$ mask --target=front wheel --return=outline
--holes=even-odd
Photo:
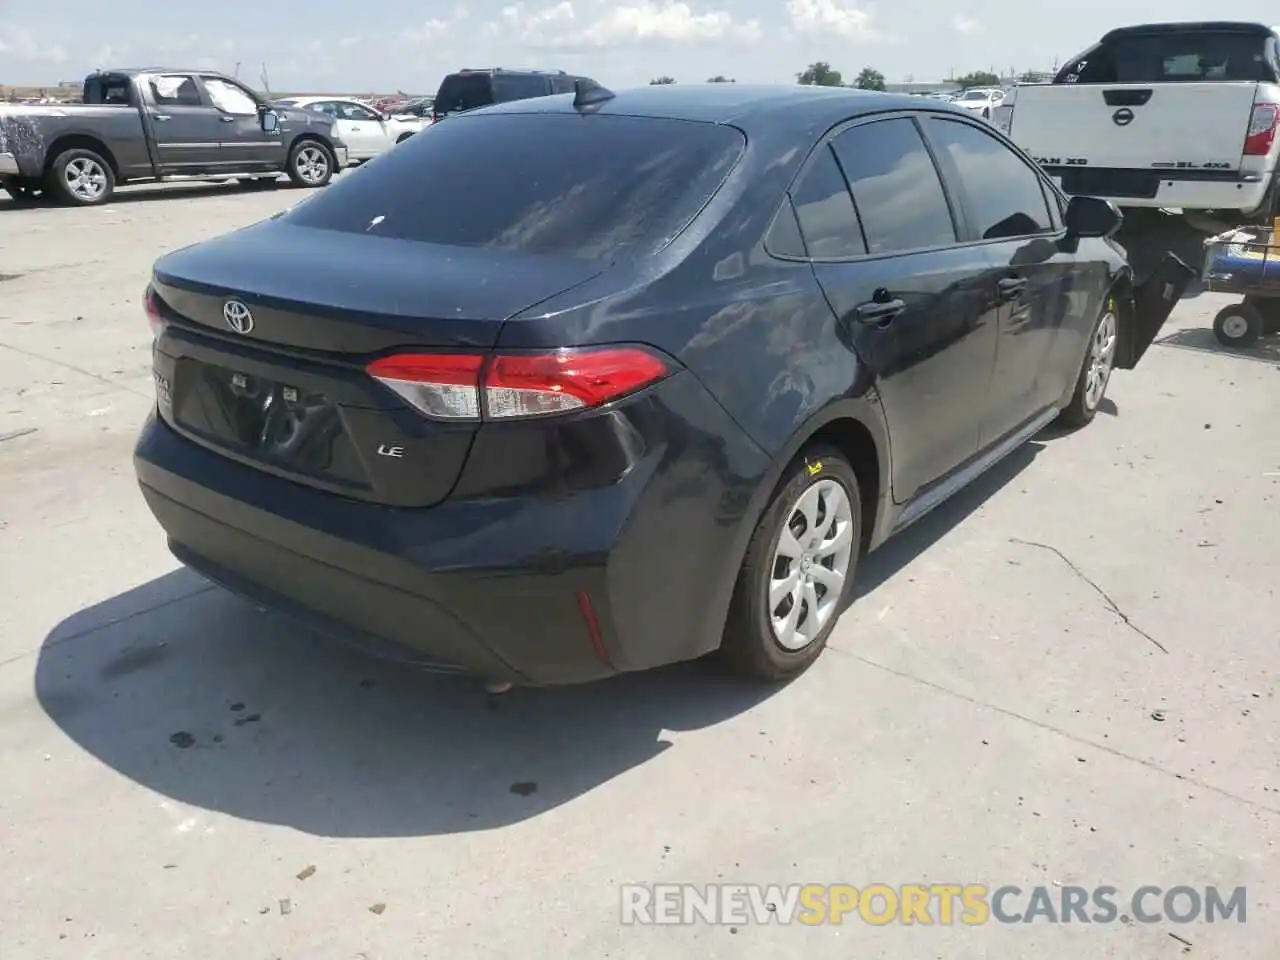
[[[290,179],[296,186],[312,188],[324,186],[332,179],[335,166],[333,156],[323,144],[314,140],[298,140],[291,148],[287,163],[287,173]]]
[[[71,148],[58,155],[49,170],[46,186],[48,191],[62,201],[78,206],[101,205],[109,200],[115,188],[115,177],[110,165],[96,152],[83,148]]]
[[[1264,319],[1260,311],[1252,304],[1247,301],[1224,308],[1216,315],[1213,326],[1214,335],[1222,345],[1233,348],[1246,348],[1252,346],[1263,333]]]
[[[1059,416],[1059,422],[1068,427],[1083,427],[1093,420],[1103,399],[1113,371],[1119,333],[1118,305],[1114,296],[1109,294],[1091,333],[1088,349],[1078,376],[1071,400]]]
[[[738,577],[721,650],[737,672],[754,679],[776,681],[795,677],[805,670],[819,657],[850,595],[861,543],[861,503],[857,475],[843,455],[830,446],[813,447],[789,469],[757,526]]]

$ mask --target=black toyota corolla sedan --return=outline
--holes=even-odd
[[[953,494],[1056,418],[1080,426],[1093,419],[1114,368],[1133,368],[1178,299],[1190,272],[1177,263],[1135,290],[1123,252],[1109,240],[1121,217],[1107,202],[1065,196],[992,127],[938,101],[840,89],[712,85],[613,92],[582,83],[577,93],[503,104],[448,119],[275,218],[162,257],[145,298],[153,330],[157,405],[136,446],[136,471],[147,501],[180,561],[227,588],[348,635],[413,649],[422,662],[521,685],[578,682],[700,656],[718,648],[748,676],[781,680],[817,658],[851,594],[859,557]]]

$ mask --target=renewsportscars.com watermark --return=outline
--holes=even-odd
[[[621,887],[622,924],[631,925],[721,924],[726,925],[802,924],[811,926],[855,922],[877,925],[960,925],[1050,923],[1103,924],[1121,922],[1190,924],[1200,922],[1246,922],[1246,887],[1141,886],[1126,895],[1114,886],[1019,887],[972,884],[917,884],[895,885],[876,883],[861,888],[840,884],[753,885],[749,884],[629,884]]]

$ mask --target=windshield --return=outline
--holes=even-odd
[[[615,258],[624,253],[640,256],[657,251],[682,230],[711,198],[743,152],[745,141],[738,129],[722,125],[662,119],[568,114],[463,115],[433,126],[295,207],[284,219],[299,226],[463,247],[483,247],[591,259]],[[512,158],[518,158],[519,176],[512,176]]]

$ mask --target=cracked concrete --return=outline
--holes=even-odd
[[[0,368],[0,864],[0,956],[22,960],[213,957],[403,960],[417,957],[718,958],[1163,958],[1183,956],[1273,960],[1280,937],[1280,756],[1276,637],[1280,610],[1280,369],[1274,341],[1240,356],[1219,352],[1205,332],[1224,297],[1188,300],[1136,373],[1115,375],[1106,412],[1079,434],[1041,436],[971,489],[863,562],[860,595],[816,667],[784,690],[744,688],[697,664],[578,689],[486,696],[475,686],[366,660],[179,571],[135,489],[129,460],[134,434],[150,407],[149,332],[138,300],[157,253],[266,217],[305,194],[184,186],[123,191],[120,203],[95,211],[1,208]],[[1248,923],[874,927],[855,921],[816,929],[620,926],[621,882],[897,883],[956,881],[995,885],[1248,886]]]

